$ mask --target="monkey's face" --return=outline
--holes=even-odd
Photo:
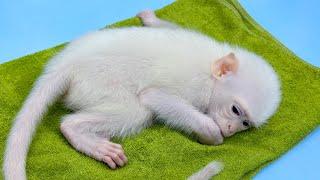
[[[247,129],[251,127],[257,127],[266,122],[269,117],[273,114],[279,105],[281,92],[280,91],[280,85],[277,76],[271,67],[259,57],[251,54],[237,54],[231,53],[212,63],[212,75],[215,81],[214,88],[210,101],[208,112],[208,114],[217,124],[220,128],[221,132],[224,137],[228,137],[236,133]]]
[[[232,136],[234,134],[238,132],[246,130],[253,126],[252,120],[251,120],[247,110],[247,108],[244,102],[239,98],[238,98],[231,96],[221,95],[220,93],[219,97],[214,98],[214,100],[209,109],[209,116],[212,117],[219,127],[223,136],[226,137]]]

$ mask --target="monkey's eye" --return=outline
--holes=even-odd
[[[246,127],[249,127],[249,122],[247,121],[243,121],[243,125]]]
[[[240,112],[237,107],[233,105],[232,108],[232,112],[238,116],[240,115]]]

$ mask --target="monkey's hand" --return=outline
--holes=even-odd
[[[216,123],[210,118],[208,117],[204,117],[204,119],[203,117],[200,125],[199,123],[199,128],[196,132],[199,138],[199,142],[203,144],[214,145],[218,145],[223,143],[223,137],[221,133],[220,129]]]
[[[154,112],[160,117],[163,118],[165,123],[178,127],[178,128],[191,130],[197,134],[200,142],[204,144],[217,145],[223,143],[223,137],[221,133],[220,129],[213,119],[210,118],[198,110],[187,101],[175,95],[167,93],[163,90],[155,88],[149,88],[142,91],[139,96],[141,103]]]

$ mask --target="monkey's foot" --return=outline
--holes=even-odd
[[[157,24],[157,23],[159,20],[156,16],[154,12],[151,10],[146,10],[144,11],[143,11],[137,14],[136,16],[140,18],[142,22],[145,26],[152,26],[156,24]]]
[[[92,155],[95,159],[103,162],[107,164],[111,169],[115,169],[116,167],[120,167],[124,166],[128,162],[127,158],[124,153],[124,151],[121,145],[119,144],[113,143],[107,140],[103,140],[95,143]]]

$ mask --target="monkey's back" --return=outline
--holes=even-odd
[[[183,29],[166,29],[156,28],[130,27],[132,28],[113,29],[103,30],[88,34],[72,42],[58,55],[50,62],[46,69],[56,71],[70,71],[70,82],[68,92],[66,96],[66,101],[69,107],[76,109],[83,109],[107,101],[115,101],[115,98],[125,98],[130,94],[138,94],[143,88],[151,86],[160,86],[179,91],[187,86],[188,82],[201,74],[209,74],[213,57],[219,57],[221,50],[221,45],[207,37],[196,32]]]

